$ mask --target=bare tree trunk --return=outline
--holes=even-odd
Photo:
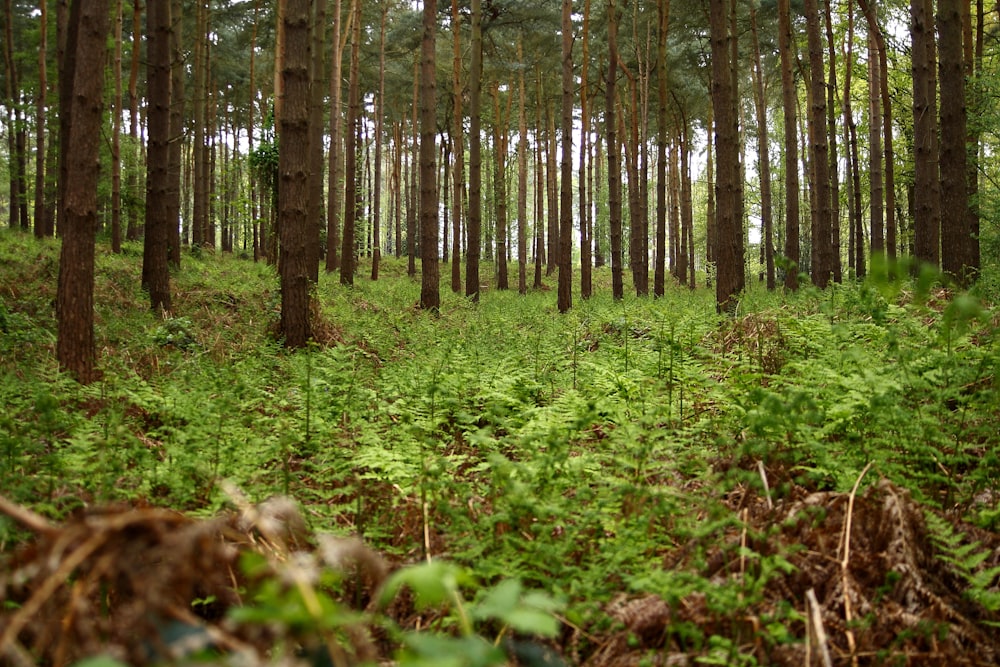
[[[147,40],[147,84],[149,101],[148,124],[146,220],[145,224],[142,285],[149,293],[151,310],[157,314],[171,312],[171,298],[169,282],[168,256],[169,224],[168,211],[170,184],[169,161],[171,96],[171,14],[169,1],[149,4],[147,18],[148,35]]]
[[[438,220],[438,200],[436,154],[436,71],[435,66],[436,0],[423,0],[423,29],[421,49],[420,102],[420,211],[421,233],[421,287],[420,306],[426,310],[438,310],[440,306],[438,245],[439,241]]]
[[[330,91],[331,103],[329,123],[330,144],[327,174],[328,181],[327,234],[327,251],[325,265],[326,272],[331,273],[340,269],[341,220],[343,211],[343,197],[344,191],[342,182],[344,178],[343,152],[344,142],[343,138],[342,79],[342,67],[343,53],[350,30],[342,30],[342,0],[335,0],[333,12],[332,33],[332,62],[330,82]],[[354,2],[349,6],[349,26],[354,14]]]
[[[343,285],[353,285],[356,260],[355,238],[359,196],[357,179],[358,173],[357,151],[361,109],[359,73],[360,67],[361,16],[360,0],[353,0],[351,7],[350,29],[351,43],[346,141],[345,146],[345,184],[343,226],[341,242],[341,255],[339,281]]]
[[[97,227],[97,194],[104,86],[104,66],[109,13],[108,0],[81,0],[73,3],[69,20],[63,74],[67,79],[61,86],[60,108],[68,111],[67,133],[62,136],[66,183],[63,192],[61,222],[63,237],[60,255],[56,310],[58,325],[56,352],[60,367],[85,384],[97,379],[93,322],[93,305],[95,238]]]
[[[180,233],[181,211],[181,186],[182,152],[185,144],[184,137],[185,82],[186,78],[182,33],[183,24],[182,15],[182,0],[171,0],[171,60],[170,65],[171,87],[170,127],[168,156],[168,176],[167,243],[168,247],[167,260],[169,266],[179,270],[181,263],[181,242]]]
[[[736,95],[732,73],[732,40],[736,38],[730,31],[727,18],[731,0],[711,0],[709,12],[712,50],[712,103],[716,125],[716,162],[718,169],[716,188],[717,208],[717,279],[716,290],[717,306],[720,312],[735,312],[738,296],[744,287],[745,275],[742,243],[743,235],[742,224],[738,214],[741,189],[740,184],[739,136],[735,105]]]
[[[452,152],[454,156],[453,176],[452,217],[453,230],[452,239],[451,288],[454,293],[459,294],[462,288],[461,277],[461,235],[464,171],[464,156],[465,152],[463,133],[464,128],[463,107],[462,103],[463,91],[461,80],[462,59],[461,48],[461,26],[459,20],[459,0],[451,0],[451,14],[453,41],[453,70],[452,75],[453,121],[451,137],[453,143]]]
[[[517,231],[518,257],[518,292],[523,295],[527,292],[527,157],[528,146],[527,129],[526,92],[524,69],[518,71],[518,86],[519,106],[518,125],[519,135],[517,149],[518,173],[517,215],[518,219]],[[517,44],[518,61],[523,63],[523,45],[520,37]],[[460,188],[456,188],[456,193],[460,192]]]
[[[618,64],[617,30],[618,26],[618,11],[615,0],[608,0],[607,22],[609,59],[605,89],[606,106],[605,115],[605,135],[607,146],[607,152],[610,217],[609,215],[613,297],[616,301],[624,298],[622,272],[622,220],[620,144],[617,132],[616,105],[616,88]]]
[[[833,274],[832,221],[829,151],[827,127],[827,96],[822,41],[820,33],[818,4],[816,0],[805,0],[804,7],[808,45],[810,78],[810,107],[808,119],[809,148],[812,178],[811,190],[814,203],[811,252],[812,276],[813,283],[820,288],[826,288]]]
[[[589,51],[590,12],[591,0],[585,0],[583,12],[580,98],[581,118],[581,132],[579,178],[580,241],[581,249],[581,298],[588,299],[592,294],[592,267],[593,263],[592,252],[592,218],[590,214],[591,205],[588,196],[587,168],[590,150],[590,105],[588,85],[590,56]]]
[[[561,192],[559,238],[559,263],[557,304],[560,312],[565,313],[572,307],[572,175],[573,109],[574,85],[572,55],[573,32],[572,25],[572,0],[562,0],[562,107],[561,130],[562,147],[561,164]]]
[[[469,145],[469,187],[466,262],[466,296],[472,297],[473,301],[478,302],[480,294],[480,261],[482,208],[481,195],[482,176],[481,137],[481,99],[482,59],[483,48],[481,23],[482,17],[481,0],[471,0],[471,58],[469,88],[469,114],[470,122]]]
[[[786,261],[784,285],[786,289],[793,290],[798,289],[798,275],[800,259],[799,234],[799,183],[798,174],[796,92],[793,75],[794,54],[789,0],[778,0],[779,28],[779,48],[781,67],[784,131],[785,214],[785,249],[784,253]]]
[[[772,290],[776,287],[773,239],[773,216],[769,146],[765,91],[763,77],[763,70],[756,16],[756,10],[751,8],[750,13],[752,44],[754,57],[753,64],[754,97],[756,114],[757,136],[758,169],[761,193],[761,214],[762,228],[761,241],[764,251],[766,285],[768,290]]]
[[[936,115],[936,104],[934,27],[930,0],[911,0],[912,72],[913,94],[914,146],[914,250],[917,260],[936,266],[940,265],[940,207],[939,172]]]

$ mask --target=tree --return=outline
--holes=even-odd
[[[657,57],[656,65],[657,75],[657,123],[656,206],[654,280],[654,296],[663,296],[665,291],[667,200],[667,172],[668,132],[667,121],[669,85],[667,67],[667,33],[669,22],[669,2],[660,2],[658,6]]]
[[[591,0],[585,0],[583,12],[581,72],[580,94],[581,130],[580,161],[578,182],[579,192],[581,264],[581,298],[588,299],[592,295],[593,233],[593,221],[590,200],[588,196],[588,167],[590,151],[590,103],[588,83],[590,58],[589,48],[590,34],[590,18]]]
[[[378,95],[376,99],[375,122],[375,156],[373,234],[374,241],[372,254],[371,277],[373,281],[378,279],[381,254],[380,246],[381,226],[381,201],[383,126],[385,87],[385,58],[386,24],[389,7],[388,1],[383,1],[380,24],[379,55],[379,72]]]
[[[832,205],[827,118],[827,90],[823,58],[823,47],[820,30],[818,0],[804,0],[809,59],[810,89],[810,108],[808,123],[810,172],[812,177],[810,181],[814,204],[812,215],[812,250],[811,263],[813,284],[825,289],[833,273]]]
[[[332,41],[333,47],[330,83],[331,105],[329,122],[330,146],[328,160],[328,182],[329,200],[327,210],[327,249],[325,269],[329,274],[340,268],[341,215],[343,211],[341,182],[344,176],[344,167],[341,155],[343,146],[343,113],[341,108],[342,94],[342,57],[346,42],[346,37],[350,30],[344,31],[341,37],[342,0],[335,0],[333,14]],[[350,18],[354,15],[354,5],[352,2],[349,13]]]
[[[932,16],[930,9],[933,0],[911,0],[911,15],[912,67],[914,142],[914,252],[916,259],[938,267],[940,258],[940,201],[935,89],[934,67],[936,62]]]
[[[731,0],[710,0],[709,8],[712,62],[711,97],[715,121],[715,155],[718,172],[716,182],[717,271],[716,292],[717,306],[720,312],[734,312],[738,296],[743,289],[745,280],[742,224],[738,215],[741,193],[741,179],[738,122],[736,111],[737,94],[732,69],[734,63],[732,42],[735,38],[730,29],[727,17]]]
[[[97,229],[97,195],[104,87],[104,65],[109,13],[108,0],[76,0],[71,4],[62,72],[65,79],[60,88],[60,108],[67,112],[66,132],[62,137],[64,187],[61,202],[62,245],[60,255],[57,300],[57,357],[60,367],[85,384],[97,378],[93,324],[93,305],[95,237]]]
[[[461,233],[465,154],[463,134],[464,126],[463,115],[461,71],[462,60],[461,53],[461,26],[459,20],[459,0],[451,0],[451,14],[453,45],[452,92],[453,106],[451,137],[453,144],[452,151],[455,163],[452,169],[453,182],[452,213],[453,232],[452,241],[451,290],[457,294],[461,292]]]
[[[775,287],[775,272],[773,238],[773,217],[771,191],[771,177],[766,102],[761,53],[759,39],[756,7],[750,7],[750,20],[753,51],[753,77],[757,132],[758,169],[761,194],[762,245],[764,258],[767,288],[772,291]]]
[[[466,263],[466,296],[471,297],[473,301],[478,302],[480,289],[480,271],[481,221],[482,209],[481,196],[482,174],[481,139],[481,100],[483,43],[482,36],[482,15],[481,0],[471,0],[471,53],[469,89],[469,117],[470,121],[469,144],[469,184],[468,207]]]
[[[936,22],[939,39],[939,77],[941,93],[940,112],[940,154],[941,210],[948,213],[942,217],[942,237],[947,240],[942,246],[942,268],[963,285],[971,284],[978,269],[977,252],[973,246],[978,243],[970,226],[967,179],[968,175],[966,141],[968,135],[965,101],[965,80],[962,25],[959,0],[939,0]]]
[[[618,12],[615,0],[608,0],[607,13],[608,48],[608,66],[605,87],[606,106],[605,111],[605,136],[607,147],[608,189],[611,265],[613,298],[620,301],[624,296],[622,273],[622,216],[620,147],[617,130],[616,107],[617,101],[616,88],[618,65],[617,31],[618,27]]]
[[[169,1],[149,3],[147,11],[147,82],[148,96],[147,189],[142,281],[143,288],[148,290],[152,311],[170,313],[171,307],[168,261],[169,196],[170,192],[169,151],[171,128],[171,14]]]
[[[281,103],[279,134],[279,170],[278,207],[280,240],[279,271],[281,286],[281,330],[286,347],[297,348],[305,346],[311,338],[310,303],[309,229],[309,177],[310,155],[309,147],[310,71],[310,0],[287,0],[281,27],[284,33],[284,56],[281,73],[283,96]]]
[[[38,91],[36,97],[35,191],[34,208],[35,223],[34,228],[35,236],[40,238],[48,234],[47,230],[49,217],[45,199],[45,149],[47,74],[47,25],[48,21],[47,0],[39,0],[39,14]],[[116,126],[112,135],[113,149],[117,148],[118,134],[117,124],[120,120],[121,79],[120,74],[121,61],[120,40],[121,9],[119,0],[116,17],[116,27],[119,31],[119,37],[116,41],[116,85],[115,110]],[[120,225],[115,225],[113,242],[117,241],[120,251]],[[121,210],[115,206],[115,211]]]
[[[797,138],[797,99],[793,71],[794,54],[792,50],[793,40],[789,0],[778,0],[779,31],[778,37],[781,68],[782,102],[784,121],[783,143],[784,147],[785,203],[785,239],[784,254],[786,263],[784,284],[786,289],[794,290],[798,288],[798,273],[800,257],[799,238],[799,192]]]
[[[184,136],[185,84],[186,76],[182,35],[182,0],[171,0],[171,85],[170,136],[168,155],[168,176],[169,182],[167,207],[168,235],[168,264],[175,269],[180,268],[181,258],[180,226],[182,201],[181,192],[182,166],[182,155],[185,142],[180,139]]]
[[[438,226],[438,206],[436,144],[436,70],[435,66],[436,0],[424,0],[423,13],[423,29],[421,45],[420,100],[420,215],[421,288],[420,305],[424,310],[438,310],[440,306],[438,250],[439,237]]]
[[[562,104],[561,127],[562,148],[561,163],[561,193],[559,239],[558,308],[560,312],[566,313],[572,305],[572,165],[573,107],[574,82],[573,75],[572,50],[573,35],[572,24],[572,0],[562,0]]]
[[[360,86],[361,0],[352,0],[350,24],[351,46],[348,92],[347,128],[345,148],[345,177],[343,226],[341,240],[340,281],[341,285],[353,285],[356,259],[355,254],[355,229],[360,197],[357,179],[359,169],[357,151],[359,140],[361,107]]]

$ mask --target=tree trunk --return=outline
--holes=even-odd
[[[716,136],[716,161],[718,172],[716,181],[717,259],[717,276],[716,291],[717,307],[720,312],[735,312],[738,296],[744,287],[745,275],[743,260],[743,229],[739,216],[740,180],[739,135],[735,103],[737,94],[732,73],[732,41],[736,38],[730,31],[727,18],[731,0],[710,0],[709,16],[711,33],[712,71],[711,94]]]
[[[518,219],[517,231],[518,239],[518,288],[519,294],[525,295],[527,291],[527,180],[528,173],[527,164],[528,139],[527,132],[526,88],[523,67],[518,71],[518,86],[519,106],[518,127],[519,135],[517,149],[518,173],[517,215]],[[520,37],[517,44],[518,61],[523,63],[523,46]],[[456,187],[456,193],[461,191]]]
[[[668,115],[669,73],[667,67],[667,37],[669,22],[669,1],[658,3],[657,60],[657,157],[655,245],[654,274],[654,296],[661,296],[665,295],[667,205]]]
[[[169,2],[153,2],[147,8],[147,79],[148,103],[147,178],[146,210],[142,278],[142,285],[149,293],[151,310],[157,314],[171,312],[168,260],[169,219],[168,212],[170,186],[169,159],[171,98],[171,15]]]
[[[936,22],[939,39],[940,122],[940,156],[941,210],[949,214],[942,218],[942,236],[948,241],[942,244],[942,268],[964,286],[969,286],[975,279],[978,268],[973,247],[978,241],[973,235],[968,214],[967,167],[967,122],[965,100],[965,80],[963,44],[963,29],[960,11],[961,0],[939,0]]]
[[[590,105],[588,85],[590,56],[589,51],[590,12],[591,0],[585,0],[583,11],[580,97],[581,123],[580,158],[578,177],[580,222],[581,267],[581,299],[588,299],[592,294],[592,267],[593,263],[592,252],[592,218],[590,214],[591,205],[588,196],[588,182],[587,178],[590,147]]]
[[[279,271],[281,286],[281,328],[286,348],[303,348],[312,336],[309,313],[310,288],[309,233],[310,106],[311,102],[310,79],[311,50],[310,29],[311,0],[287,0],[281,28],[284,32],[285,51],[281,74],[283,95],[280,118],[278,211],[280,236]]]
[[[382,180],[382,149],[384,132],[383,128],[385,85],[385,50],[387,17],[389,6],[387,2],[383,4],[380,23],[379,56],[379,91],[376,99],[375,120],[375,155],[373,233],[374,239],[370,279],[374,281],[378,279],[381,256],[381,226],[382,194],[381,190]]]
[[[181,263],[181,243],[180,232],[181,210],[181,186],[182,154],[185,143],[182,139],[184,135],[185,83],[186,78],[182,32],[183,25],[182,14],[182,0],[171,0],[171,61],[170,65],[171,87],[170,127],[168,157],[168,176],[169,184],[167,210],[167,236],[168,252],[167,257],[168,265],[179,270]]]
[[[785,275],[784,284],[786,289],[793,290],[798,289],[798,275],[800,258],[799,235],[799,186],[798,171],[796,102],[797,96],[793,74],[794,52],[789,0],[778,0],[779,30],[779,47],[781,70],[784,129],[785,218]]]
[[[34,221],[34,232],[37,239],[46,236],[47,205],[45,199],[45,141],[47,93],[47,25],[48,21],[47,0],[40,0],[38,71],[38,90],[36,98],[35,175]],[[115,69],[116,79],[112,141],[112,156],[113,168],[117,159],[117,180],[113,177],[113,190],[116,181],[119,191],[112,194],[120,194],[120,157],[119,140],[121,112],[121,0],[117,1],[116,12]],[[112,242],[114,252],[120,252],[120,196],[113,205],[113,216],[114,220]]]
[[[825,288],[828,284],[833,272],[832,219],[832,202],[830,180],[829,146],[827,128],[827,96],[823,56],[823,48],[819,22],[819,12],[817,0],[804,0],[809,58],[810,84],[810,110],[808,116],[809,154],[812,175],[811,192],[814,203],[811,251],[812,279],[816,287]]]
[[[480,294],[480,260],[482,207],[481,198],[482,174],[481,139],[481,112],[482,58],[483,47],[481,23],[482,19],[481,0],[471,0],[471,58],[469,88],[469,114],[470,122],[469,145],[469,187],[466,262],[466,296],[471,297],[474,302],[478,302]]]
[[[837,68],[831,4],[831,0],[825,0],[824,13],[828,52],[829,75],[827,89],[827,103],[826,107],[829,154],[830,199],[831,203],[829,258],[833,280],[838,283],[842,281],[841,250],[839,172],[839,162],[837,140],[836,111],[835,107],[838,88],[836,76]]]
[[[439,237],[438,226],[438,204],[436,150],[436,79],[435,56],[436,18],[436,0],[423,0],[423,30],[421,48],[420,105],[420,162],[421,284],[420,306],[426,310],[438,310],[440,306],[438,250]]]
[[[97,194],[104,86],[104,65],[109,13],[108,0],[80,0],[72,4],[68,27],[63,74],[67,79],[61,87],[60,107],[68,112],[67,133],[62,136],[66,180],[63,193],[61,221],[63,241],[60,254],[57,299],[57,357],[60,367],[85,384],[97,379],[93,322],[93,305],[95,238],[97,227]]]
[[[613,298],[620,301],[624,296],[622,272],[622,219],[620,147],[617,131],[616,106],[617,102],[616,88],[618,64],[617,32],[618,26],[618,11],[615,0],[608,0],[607,22],[609,59],[605,89],[606,106],[605,115],[605,135],[607,147],[607,155],[609,194],[608,198],[610,211],[609,216]]]
[[[357,150],[361,108],[359,76],[360,77],[361,14],[360,0],[353,0],[351,7],[350,29],[351,41],[346,141],[345,142],[345,177],[343,227],[341,241],[341,255],[339,280],[342,285],[353,285],[356,259],[355,242],[355,226],[358,210],[358,188],[357,179],[358,171]]]
[[[557,306],[560,312],[566,313],[572,306],[572,208],[573,193],[572,188],[573,103],[574,85],[572,54],[573,33],[572,24],[572,0],[563,0],[561,29],[562,33],[562,106],[561,129],[562,148],[561,163],[561,192],[559,238],[559,264]]]
[[[452,73],[453,123],[451,134],[454,163],[452,170],[453,181],[452,212],[453,231],[452,236],[451,288],[454,293],[459,294],[462,288],[461,277],[461,233],[465,153],[463,133],[464,128],[463,107],[462,103],[463,91],[461,79],[462,60],[461,47],[461,26],[459,20],[459,0],[452,0],[451,11],[453,42],[453,69]]]
[[[310,281],[314,284],[318,283],[321,258],[321,222],[325,216],[324,203],[324,138],[323,127],[325,94],[325,47],[327,42],[326,29],[326,10],[327,0],[311,0],[309,24],[310,36],[310,63],[309,140],[308,201],[306,259]]]
[[[494,143],[494,196],[496,227],[496,253],[495,258],[496,266],[497,290],[505,290],[509,288],[509,279],[507,263],[508,248],[507,229],[506,155],[508,148],[507,143],[506,125],[507,119],[504,115],[500,98],[499,84],[495,82],[491,90],[494,101],[494,121],[493,125]]]
[[[327,175],[328,180],[327,235],[327,251],[325,263],[325,269],[328,274],[340,269],[341,220],[343,211],[343,190],[344,168],[342,153],[343,148],[342,71],[343,52],[350,29],[342,31],[342,0],[335,0],[333,12],[332,31],[332,61],[330,83],[330,91],[331,103],[329,123],[330,144]],[[354,0],[349,8],[349,26],[354,14]]]
[[[773,216],[769,146],[765,91],[763,77],[763,68],[759,41],[756,9],[751,8],[750,13],[752,44],[754,58],[753,63],[754,98],[756,115],[757,135],[758,169],[760,186],[762,227],[761,234],[765,267],[766,285],[768,290],[772,290],[776,287],[773,240]]]
[[[911,0],[912,79],[913,91],[914,150],[914,251],[916,260],[938,266],[940,262],[940,192],[938,188],[939,178],[934,70],[935,64],[934,28],[930,8],[931,0]]]
[[[873,259],[884,258],[885,248],[883,207],[884,197],[882,164],[883,157],[881,141],[882,135],[880,101],[880,75],[877,58],[874,42],[874,37],[869,34],[869,63],[869,171],[870,193],[870,228],[871,252]]]

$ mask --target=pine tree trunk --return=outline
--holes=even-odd
[[[573,74],[572,51],[573,36],[572,23],[572,0],[563,0],[562,9],[562,106],[561,129],[562,148],[561,163],[561,188],[559,242],[559,263],[557,304],[560,312],[566,313],[572,306],[572,174],[573,120],[574,79]]]
[[[930,0],[911,0],[911,20],[914,146],[914,252],[917,260],[936,266],[940,265],[940,208],[939,171],[936,117],[935,55],[933,17],[929,10]]]
[[[617,131],[616,106],[616,87],[618,66],[617,32],[618,24],[618,11],[614,0],[608,0],[608,19],[607,23],[609,59],[605,87],[606,108],[605,113],[605,135],[607,146],[608,181],[609,187],[609,219],[613,298],[618,301],[624,298],[622,271],[622,220],[620,143]]]
[[[281,71],[283,98],[281,105],[280,123],[278,208],[280,233],[279,270],[281,286],[281,328],[286,348],[300,348],[307,344],[312,336],[309,313],[310,286],[309,219],[310,124],[309,120],[311,99],[310,82],[311,49],[310,30],[311,0],[287,0],[281,28],[284,32],[285,55]]]
[[[68,112],[62,146],[66,179],[62,202],[63,210],[60,217],[63,239],[60,254],[57,299],[57,333],[56,354],[60,367],[85,384],[97,379],[98,373],[95,368],[95,343],[93,325],[95,242],[97,227],[97,194],[104,86],[104,66],[109,13],[108,0],[81,0],[73,3],[69,19],[62,74],[66,77],[60,90],[60,108]]]
[[[436,0],[423,0],[423,30],[421,48],[420,101],[420,218],[421,289],[420,304],[424,310],[438,310],[440,306],[438,245],[439,241],[436,148],[436,71],[435,66]]]
[[[810,108],[808,116],[809,158],[812,173],[811,194],[815,206],[812,217],[811,272],[813,282],[817,287],[826,288],[833,274],[832,217],[832,206],[827,119],[827,89],[824,69],[822,40],[820,32],[818,4],[816,0],[805,0],[804,7],[809,56],[810,86]]]
[[[474,302],[478,302],[480,295],[480,267],[482,204],[481,199],[482,175],[481,138],[481,98],[482,60],[483,51],[481,22],[482,18],[481,0],[471,0],[471,58],[469,88],[469,114],[470,122],[469,145],[469,186],[466,261],[466,296],[471,297]]]
[[[345,174],[343,226],[341,240],[339,282],[343,285],[353,285],[356,261],[355,238],[359,194],[357,150],[361,109],[360,90],[360,62],[361,16],[360,0],[353,0],[351,7],[350,30],[351,50],[349,72],[348,104],[345,143]]]
[[[461,44],[461,25],[459,19],[459,0],[452,0],[451,11],[453,38],[453,69],[452,73],[453,123],[451,134],[454,163],[452,170],[453,181],[452,212],[453,232],[452,237],[451,278],[451,290],[458,295],[462,291],[461,272],[461,244],[462,215],[465,151],[463,134],[464,126],[462,97],[463,93],[461,78],[462,63]]]
[[[799,226],[799,190],[797,140],[798,136],[796,106],[797,95],[793,74],[794,53],[789,0],[778,0],[779,28],[779,47],[781,70],[784,130],[785,218],[785,241],[784,254],[786,263],[784,284],[786,289],[794,290],[798,288],[798,277],[800,257]]]

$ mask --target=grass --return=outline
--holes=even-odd
[[[560,317],[552,291],[486,292],[478,305],[443,288],[440,313],[418,310],[419,281],[405,277],[405,262],[387,259],[377,284],[359,276],[353,289],[324,274],[317,289],[319,344],[290,354],[273,338],[280,302],[273,268],[215,253],[187,256],[172,281],[174,316],[164,321],[150,313],[139,285],[141,252],[135,245],[98,258],[95,318],[102,380],[83,388],[60,374],[54,361],[57,244],[0,231],[0,402],[0,484],[7,496],[55,519],[81,507],[109,501],[162,504],[198,515],[211,515],[230,503],[219,483],[228,479],[256,502],[281,493],[296,498],[314,530],[357,535],[396,562],[413,563],[431,556],[468,566],[483,583],[512,577],[567,602],[566,622],[593,633],[608,628],[607,605],[619,594],[656,594],[675,603],[689,593],[709,591],[709,608],[741,609],[753,603],[753,586],[717,588],[703,574],[714,550],[744,524],[727,503],[735,494],[766,493],[776,502],[807,491],[847,492],[870,463],[862,491],[882,477],[906,489],[927,509],[956,511],[984,529],[996,530],[1000,495],[997,311],[981,299],[918,284],[860,283],[783,295],[750,288],[734,318],[717,316],[711,292],[672,287],[664,298],[611,300],[608,275],[598,271],[596,296]],[[760,555],[762,582],[783,572],[781,554]],[[24,537],[0,518],[0,544]],[[663,572],[682,553],[685,569]],[[699,649],[704,656],[723,649],[709,642]]]

